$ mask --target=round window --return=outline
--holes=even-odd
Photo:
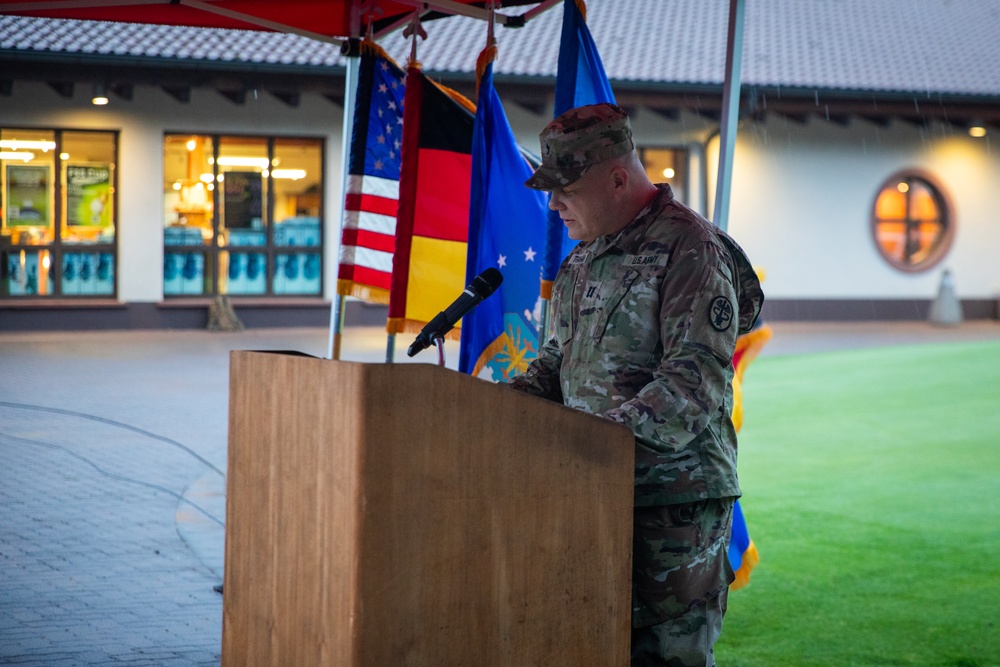
[[[924,271],[936,265],[944,256],[951,244],[953,233],[952,211],[940,189],[927,174],[911,171],[896,174],[883,183],[875,200],[872,219],[872,230],[876,246],[883,257],[897,269],[910,272]]]

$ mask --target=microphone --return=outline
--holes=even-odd
[[[449,306],[433,318],[422,330],[410,346],[407,353],[410,358],[433,344],[435,339],[443,336],[454,327],[457,322],[484,299],[492,294],[503,281],[503,277],[500,271],[491,267],[476,276],[459,297]]]

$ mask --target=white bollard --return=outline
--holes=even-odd
[[[943,272],[937,297],[931,305],[929,316],[929,322],[936,325],[945,326],[956,326],[962,323],[963,317],[961,305],[956,295],[951,271],[947,269]]]

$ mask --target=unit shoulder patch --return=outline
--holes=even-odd
[[[712,327],[718,331],[726,331],[731,325],[735,314],[733,306],[729,298],[720,295],[714,298],[710,303],[708,317]]]

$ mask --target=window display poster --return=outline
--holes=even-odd
[[[108,227],[112,225],[111,186],[111,171],[109,165],[68,165],[66,171],[66,217],[68,226]]]
[[[6,169],[6,191],[4,199],[6,203],[6,220],[8,226],[50,226],[50,190],[51,182],[49,165],[21,165],[7,164]]]
[[[226,171],[224,182],[224,224],[227,229],[252,228],[259,228],[262,217],[262,175],[258,172]]]

